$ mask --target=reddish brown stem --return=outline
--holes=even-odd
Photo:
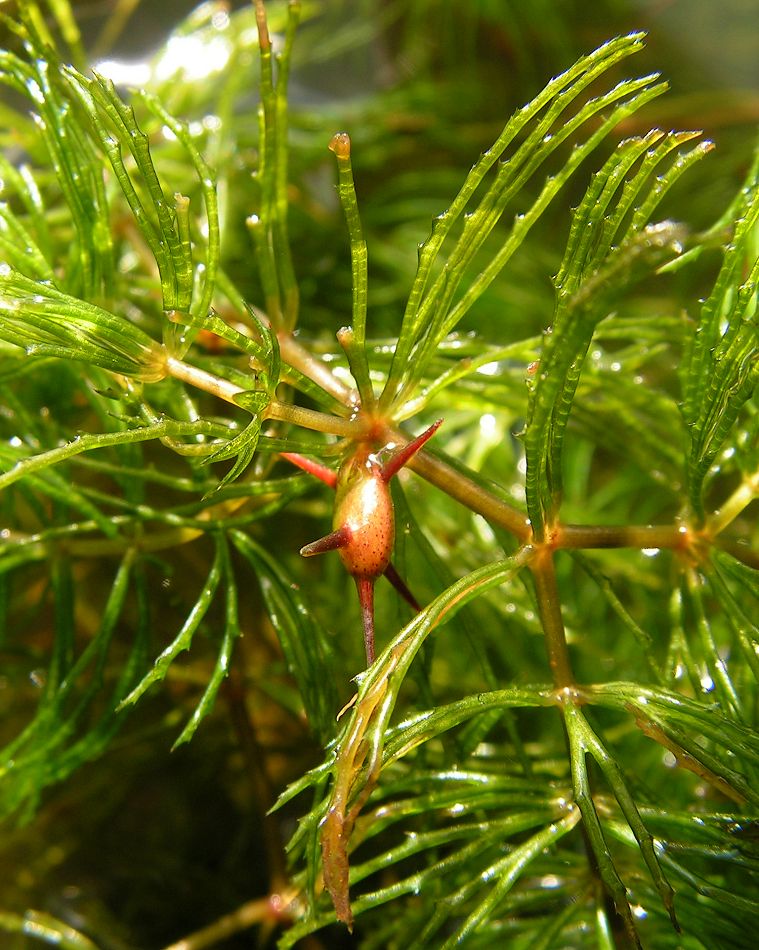
[[[374,578],[356,577],[355,579],[361,609],[367,665],[371,665],[375,657],[374,616]]]
[[[561,611],[561,607],[556,578],[553,552],[547,548],[537,550],[534,558],[529,562],[536,588],[538,608],[543,629],[547,652],[555,686],[558,690],[571,689],[576,683],[571,666]]]

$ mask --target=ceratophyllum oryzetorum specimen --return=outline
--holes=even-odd
[[[88,66],[66,1],[7,4],[13,41],[0,50],[0,79],[14,88],[0,162],[0,417],[2,705],[11,691],[23,701],[0,761],[0,810],[27,816],[79,765],[126,803],[122,757],[136,756],[147,720],[160,758],[167,729],[184,716],[181,745],[216,711],[190,749],[241,808],[229,824],[268,828],[268,877],[252,902],[254,919],[286,921],[285,946],[341,919],[358,922],[368,947],[604,947],[641,940],[652,947],[741,945],[756,916],[757,711],[756,608],[757,384],[758,160],[750,148],[727,169],[718,203],[681,225],[713,183],[696,163],[711,150],[694,132],[633,131],[666,87],[652,74],[625,79],[619,65],[644,45],[641,33],[613,39],[504,108],[514,114],[461,182],[460,170],[487,142],[467,84],[447,87],[457,105],[444,129],[423,95],[362,124],[351,102],[288,125],[287,80],[299,3],[270,5],[280,43],[272,48],[262,0],[233,14],[212,2],[178,32],[170,48],[224,50],[230,65],[201,80],[155,71],[145,92],[121,89]],[[350,578],[311,584],[296,553],[307,518],[325,511],[285,453],[338,489],[333,534],[305,552],[336,546],[359,587],[368,660],[372,661],[372,582],[391,570],[388,480],[403,462],[422,477],[392,485],[399,527],[393,559],[425,606],[405,625],[383,616],[375,660],[357,674],[354,706],[336,723],[362,652]],[[323,148],[339,123],[349,123],[362,153],[362,196],[377,261],[370,336],[366,334],[367,263],[345,134],[332,139],[351,249],[349,273]],[[534,36],[571,4],[448,4],[456,19],[538,12]],[[335,3],[341,15],[383,5],[417,27],[439,3],[411,0],[406,4]],[[125,713],[168,676],[170,688],[130,722]],[[298,793],[311,797],[284,858]],[[0,926],[28,927],[1,902]],[[434,441],[417,449],[439,416],[446,420]],[[413,235],[383,227],[414,216]],[[551,53],[571,61],[562,29]],[[119,756],[101,756],[120,727]],[[499,51],[497,72],[519,79]],[[482,21],[454,38],[484,36]],[[417,256],[414,244],[441,209]],[[683,202],[683,173],[696,179]]]

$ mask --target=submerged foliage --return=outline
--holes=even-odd
[[[759,820],[757,464],[759,150],[750,159],[728,207],[709,208],[710,221],[689,222],[684,183],[715,156],[698,132],[648,130],[646,111],[667,89],[656,73],[629,79],[644,34],[623,34],[580,57],[519,108],[463,177],[455,148],[478,150],[469,126],[435,169],[428,141],[408,143],[409,199],[395,143],[372,140],[373,110],[389,116],[394,95],[311,108],[289,90],[304,32],[303,63],[333,46],[366,43],[360,15],[341,31],[309,5],[257,2],[230,15],[219,3],[200,8],[172,36],[188,56],[221,49],[225,66],[198,79],[156,56],[143,90],[115,86],[104,64],[89,67],[69,5],[53,1],[5,16],[0,78],[13,92],[3,110],[0,222],[0,506],[0,624],[5,683],[18,696],[0,755],[0,817],[33,830],[77,775],[101,776],[114,812],[128,785],[115,759],[139,763],[144,745],[200,747],[203,762],[224,764],[223,784],[268,866],[263,882],[237,877],[185,946],[204,947],[254,924],[285,948],[342,920],[363,947],[742,947],[758,913],[756,827]],[[378,596],[378,659],[363,673],[360,613],[336,557],[302,563],[296,551],[329,516],[330,496],[280,458],[282,452],[310,455],[326,466],[408,441],[441,416],[439,435],[408,463],[416,473],[395,487],[395,564],[424,608],[413,616],[384,586]],[[180,935],[92,917],[76,928],[39,903],[45,880],[34,861],[32,887],[15,880],[0,895],[0,927],[66,946],[145,945]],[[388,164],[364,209],[351,164],[362,152]],[[459,175],[415,258],[406,233]],[[412,58],[421,1],[394,25]],[[358,134],[332,134],[354,116]]]

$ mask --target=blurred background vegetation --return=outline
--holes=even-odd
[[[658,69],[671,84],[671,92],[644,108],[620,134],[642,133],[652,127],[702,129],[718,146],[710,161],[698,163],[668,199],[667,211],[698,229],[708,227],[732,199],[750,164],[759,116],[759,28],[754,0],[600,0],[592,5],[575,0],[386,0],[313,0],[298,34],[291,87],[291,239],[308,333],[328,356],[335,348],[334,333],[351,311],[350,265],[344,221],[334,192],[334,163],[325,146],[337,129],[350,130],[358,195],[370,256],[370,320],[374,337],[393,337],[431,218],[447,206],[472,162],[500,131],[506,118],[578,57],[616,34],[648,30],[648,47],[634,65],[639,74]],[[35,813],[10,816],[0,847],[0,910],[18,913],[34,907],[90,935],[103,950],[163,947],[259,896],[264,897],[285,877],[280,843],[294,831],[297,807],[264,817],[279,791],[322,758],[318,741],[305,727],[275,636],[267,625],[258,592],[248,590],[240,608],[246,625],[258,632],[237,642],[233,674],[192,742],[168,753],[216,659],[212,635],[172,670],[163,688],[147,695],[95,760],[83,765],[65,782],[46,789]],[[551,282],[561,260],[572,207],[581,199],[587,176],[580,176],[535,228],[506,275],[493,284],[477,308],[477,330],[483,337],[519,340],[536,336],[550,323],[554,303]],[[257,200],[249,177],[256,141],[253,47],[242,53],[234,78],[211,70],[155,84],[168,111],[201,123],[224,88],[237,146],[227,198],[243,209]],[[21,645],[8,629],[0,633],[0,735],[7,742],[31,720],[43,685],[51,619],[45,576],[28,576],[27,597],[4,615],[37,631]],[[164,42],[192,13],[195,4],[143,1],[112,36],[113,16],[129,7],[95,0],[75,4],[89,58],[135,64],[161,54]],[[661,519],[675,514],[677,496],[624,490],[626,510],[616,507],[615,468],[606,470],[580,439],[570,458],[566,512],[576,503],[584,521]],[[155,560],[154,627],[172,629],[213,556],[209,543],[182,546],[167,563]],[[437,496],[434,505],[438,544],[448,549],[453,573],[473,568],[493,540],[485,527],[477,538],[455,503]],[[487,474],[514,463],[511,442],[468,425],[465,405],[446,450]],[[315,492],[271,524],[271,544],[295,562],[298,548],[328,516],[328,499]],[[656,293],[670,295],[661,313],[709,293],[717,258],[706,265],[702,288],[692,270],[638,292],[626,305],[657,314]],[[262,296],[242,215],[225,236],[225,267],[251,302]],[[346,610],[339,564],[325,562],[302,594],[325,625]],[[78,577],[80,623],[91,628],[104,600],[98,563]],[[632,602],[648,581],[638,553],[615,553]],[[530,635],[508,660],[514,669],[540,667],[541,639]],[[602,641],[580,653],[578,672],[588,678],[613,654]],[[604,610],[579,583],[569,615],[603,620]],[[360,669],[360,641],[333,643],[343,671]],[[303,946],[358,946],[341,927]],[[70,429],[86,428],[91,406],[66,405]],[[429,568],[418,570],[415,588],[430,596],[439,580]],[[637,611],[650,631],[665,622],[642,597]],[[46,380],[52,402],[68,392],[64,374]],[[255,944],[249,932],[214,944],[230,950]],[[39,945],[30,935],[0,937],[13,950]],[[461,670],[438,669],[440,693],[462,676]],[[221,156],[231,141],[211,130],[207,144]],[[2,146],[13,163],[13,138],[5,128]],[[346,675],[336,688],[344,700],[352,691]],[[384,604],[379,615],[402,616],[398,607]],[[273,945],[276,935],[262,930],[261,945]],[[14,3],[4,3],[0,10],[13,18]],[[14,36],[3,29],[4,43],[13,48]],[[211,610],[206,630],[221,621]],[[617,652],[612,662],[623,665],[629,657]],[[458,345],[467,346],[466,322]]]

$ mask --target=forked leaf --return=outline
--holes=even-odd
[[[511,579],[524,564],[524,551],[517,556],[487,565],[450,586],[408,624],[368,670],[359,677],[359,691],[346,727],[338,741],[333,769],[334,779],[321,836],[324,879],[339,919],[352,927],[353,916],[349,895],[349,847],[352,830],[363,806],[379,778],[388,723],[408,669],[427,636],[447,617],[452,616],[470,600]]]
[[[266,606],[278,635],[289,669],[297,682],[307,716],[315,732],[325,742],[333,735],[336,698],[330,660],[323,641],[323,636],[300,595],[274,558],[250,537],[239,531],[231,531],[230,540],[252,567],[261,589]]]
[[[29,354],[78,360],[113,372],[147,381],[160,379],[164,376],[162,347],[129,320],[94,304],[62,292],[47,282],[37,281],[13,270],[5,264],[0,264],[0,338],[24,348]]]
[[[73,227],[77,238],[70,248],[62,286],[88,300],[102,300],[111,298],[115,274],[109,205],[106,196],[103,175],[92,143],[87,135],[64,75],[64,68],[56,51],[38,31],[44,19],[32,15],[36,5],[24,4],[20,8],[22,23],[4,17],[4,25],[14,33],[28,54],[23,60],[8,50],[0,50],[0,82],[8,83],[26,100],[30,100],[31,108],[39,117],[34,129],[44,145],[67,210],[67,223]]]
[[[225,559],[226,582],[225,595],[226,601],[224,630],[218,656],[211,676],[191,717],[174,743],[172,749],[190,741],[204,717],[212,710],[220,686],[229,673],[232,654],[235,642],[241,634],[238,613],[238,598],[236,581],[225,548]]]
[[[193,283],[192,264],[187,245],[182,239],[177,219],[170,207],[153,163],[148,136],[139,126],[133,108],[122,100],[111,81],[95,73],[91,80],[69,67],[65,72],[73,93],[77,95],[92,122],[95,133],[108,158],[141,233],[151,249],[160,273],[164,311],[189,311],[192,298]],[[138,174],[130,173],[122,155],[125,147],[134,161]]]
[[[281,360],[278,341],[270,326],[263,321],[252,308],[246,306],[246,314],[249,321],[255,329],[255,336],[241,332],[238,328],[229,324],[212,312],[204,315],[198,322],[205,329],[209,330],[249,355],[263,390],[272,396],[280,380]]]
[[[190,649],[194,637],[215,597],[219,585],[229,568],[228,554],[224,537],[218,536],[216,540],[215,557],[205,581],[189,614],[176,637],[161,653],[155,660],[152,668],[128,694],[121,700],[120,709],[133,704],[153,685],[162,681],[165,677],[171,665],[181,651]]]
[[[104,670],[113,636],[126,605],[133,578],[134,552],[128,552],[116,573],[95,635],[78,656],[74,657],[74,619],[75,593],[68,568],[64,566],[53,575],[53,586],[56,597],[56,626],[55,647],[45,687],[35,718],[0,754],[0,814],[6,816],[20,806],[28,808],[36,801],[45,787],[72,771],[77,765],[93,757],[116,728],[114,713],[116,702],[108,703],[105,711],[89,726],[86,719],[97,696],[102,696]]]
[[[597,872],[623,923],[630,942],[638,950],[642,947],[630,906],[625,886],[620,876],[604,833],[602,823],[593,796],[586,762],[587,748],[584,740],[583,715],[574,705],[566,705],[563,709],[567,725],[574,799],[582,815],[583,827],[588,845],[594,856]]]
[[[206,246],[204,263],[202,269],[202,291],[192,303],[192,313],[201,316],[209,312],[216,284],[220,253],[220,234],[216,174],[199,152],[185,124],[179,121],[166,110],[157,98],[143,91],[140,98],[165,127],[169,128],[183,146],[195,169],[203,196],[205,207],[205,223],[198,229],[204,237]],[[180,279],[183,284],[189,281],[188,268],[192,267],[192,254],[189,218],[189,199],[179,200],[183,197],[175,193],[176,234],[179,239],[179,248],[173,240],[171,251],[176,260]],[[190,307],[177,307],[180,313],[184,313]],[[184,210],[187,220],[180,213],[180,209]]]
[[[536,98],[513,116],[493,146],[481,155],[449,209],[436,219],[429,239],[421,246],[418,270],[406,308],[387,383],[379,404],[386,409],[401,402],[443,339],[471,307],[523,241],[526,234],[582,162],[612,130],[615,125],[665,89],[655,75],[620,83],[588,100],[577,108],[577,99],[612,66],[643,46],[643,34],[634,33],[603,45],[550,82]],[[457,302],[456,295],[463,276],[510,203],[563,143],[578,137],[583,126],[600,116],[600,121],[575,147],[559,172],[547,179],[536,201],[523,213],[517,215],[506,238],[501,240],[485,267]],[[496,165],[493,179],[473,210],[465,212],[471,200],[484,186],[487,174]],[[443,261],[438,260],[449,237],[454,245]],[[458,236],[453,229],[463,220]],[[513,144],[513,154],[505,152]]]
[[[254,457],[258,443],[263,420],[261,414],[270,401],[268,394],[261,392],[244,392],[237,395],[236,400],[241,406],[251,413],[253,417],[240,434],[233,438],[205,458],[204,463],[206,465],[233,458],[235,462],[228,472],[223,476],[218,485],[214,490],[218,490],[236,479],[248,466]]]
[[[528,417],[524,436],[527,461],[526,494],[529,517],[538,538],[555,519],[562,493],[562,452],[565,431],[588,349],[599,321],[606,315],[608,298],[630,282],[643,262],[650,272],[664,258],[679,255],[684,234],[683,228],[671,222],[649,225],[650,216],[669,188],[691,164],[709,151],[708,143],[697,146],[671,160],[671,152],[694,137],[696,133],[651,133],[646,137],[624,141],[595,176],[574,215],[564,259],[556,278],[556,301],[553,325],[545,336],[537,373],[530,385]]]

